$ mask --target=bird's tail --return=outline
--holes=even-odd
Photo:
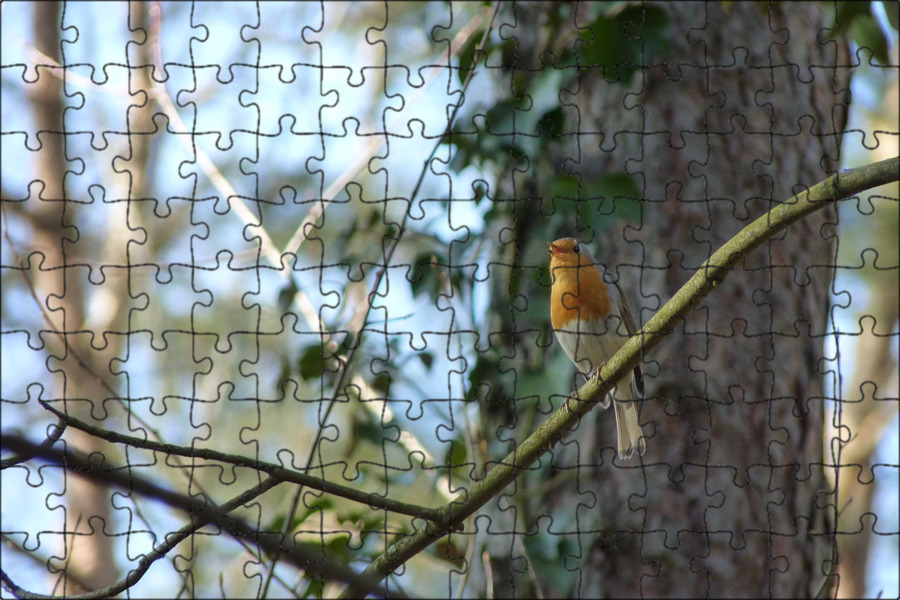
[[[617,426],[618,448],[618,456],[620,460],[630,458],[636,449],[639,455],[643,455],[646,449],[646,445],[638,419],[634,392],[630,379],[618,383],[615,393],[614,403]]]

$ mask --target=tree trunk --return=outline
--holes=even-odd
[[[62,73],[39,68],[39,79],[28,92],[34,108],[35,130],[40,131],[41,151],[35,163],[37,184],[32,184],[32,197],[26,205],[33,229],[33,245],[43,253],[41,269],[35,271],[34,286],[55,331],[78,331],[84,319],[84,297],[82,283],[72,269],[64,266],[73,259],[66,256],[64,245],[71,234],[65,227],[73,222],[74,204],[65,203],[64,183],[66,168],[64,151]],[[60,558],[54,566],[65,574],[59,589],[64,594],[82,593],[110,584],[116,579],[111,540],[102,530],[109,525],[109,492],[102,487],[70,475],[65,475],[65,533],[58,539]],[[47,394],[57,398],[102,398],[91,393],[99,391],[99,386],[89,384],[95,379],[87,373],[72,358],[71,351],[84,336],[65,337],[47,336],[50,357],[47,364],[61,369],[57,374],[55,389]],[[33,31],[35,48],[60,63],[60,27],[61,5],[56,2],[35,2],[33,6]],[[101,451],[102,446],[97,439],[77,431],[71,431],[68,439],[84,452]],[[81,402],[69,404],[69,409],[74,413],[85,408]]]
[[[41,149],[34,161],[36,182],[22,213],[29,221],[33,232],[32,246],[42,253],[40,269],[32,269],[35,292],[54,331],[65,335],[46,335],[49,368],[52,372],[53,390],[45,392],[44,399],[65,399],[55,406],[88,422],[101,415],[110,420],[123,416],[112,397],[126,395],[109,389],[119,381],[111,371],[111,360],[121,357],[121,334],[128,331],[128,279],[108,270],[90,277],[101,284],[85,285],[90,265],[127,264],[126,250],[130,233],[127,203],[94,202],[89,206],[81,207],[92,199],[73,196],[67,187],[66,124],[70,131],[79,114],[67,111],[63,93],[63,74],[60,68],[40,67],[38,81],[28,90]],[[106,587],[119,579],[113,548],[115,528],[110,510],[113,490],[68,473],[64,475],[65,527],[52,526],[52,530],[65,532],[58,540],[60,549],[49,568],[64,573],[65,580],[55,588],[59,593],[74,594]],[[33,18],[34,48],[62,65],[66,62],[61,55],[60,37],[62,9],[58,2],[35,2]],[[104,188],[107,199],[144,196],[148,138],[142,135],[132,139],[131,190],[120,189],[104,178],[93,183]],[[102,455],[114,461],[123,456],[118,447],[70,427],[64,439],[82,452]],[[86,210],[106,217],[107,235],[99,235],[83,224]],[[132,125],[149,118],[150,102],[131,110]],[[132,23],[141,28],[147,7],[135,2]],[[134,76],[135,86],[149,87],[145,68]],[[47,421],[47,412],[36,405],[30,407],[41,421]],[[98,165],[99,173],[108,173],[109,166]],[[89,312],[86,308],[91,303],[100,308]],[[109,427],[109,420],[97,424]]]
[[[491,541],[493,589],[513,594],[583,597],[714,597],[813,596],[837,583],[825,577],[832,559],[834,496],[823,469],[824,343],[836,246],[834,209],[826,209],[795,225],[749,256],[645,361],[646,395],[640,411],[648,450],[641,460],[615,460],[615,420],[610,411],[595,410],[550,456],[545,466],[559,475],[540,486],[527,476],[492,508],[492,529],[508,534]],[[721,244],[770,208],[835,171],[849,96],[849,63],[842,43],[827,38],[829,19],[823,4],[673,3],[660,5],[668,16],[668,51],[628,81],[606,82],[595,70],[585,70],[573,92],[559,97],[577,106],[577,120],[567,119],[570,134],[578,127],[578,156],[566,145],[550,160],[582,180],[604,173],[629,172],[640,184],[642,197],[639,221],[618,221],[606,231],[578,222],[574,231],[527,233],[512,219],[522,249],[562,235],[580,236],[619,281],[641,323],[646,322]],[[525,577],[541,553],[531,537],[511,530],[550,537],[561,570]],[[521,419],[487,412],[484,430],[488,436]],[[517,46],[520,57],[529,55],[524,35]],[[531,556],[512,540],[518,534]],[[562,354],[554,343],[547,353]]]

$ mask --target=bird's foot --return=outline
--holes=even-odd
[[[604,361],[594,370],[591,376],[599,381],[601,380],[600,374],[603,368],[606,364],[606,361]]]
[[[602,383],[602,378],[601,380],[600,374],[603,368],[606,364],[606,361],[604,361],[594,370],[589,377],[597,380],[598,384]],[[601,407],[605,409],[609,407],[610,403],[610,396],[608,393],[599,403]]]

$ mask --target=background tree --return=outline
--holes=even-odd
[[[646,321],[711,253],[735,232],[779,201],[836,169],[849,100],[850,56],[840,32],[854,15],[837,15],[825,5],[790,6],[653,4],[618,8],[553,6],[514,11],[498,71],[509,84],[509,94],[487,113],[486,132],[513,131],[484,149],[473,145],[472,154],[497,165],[500,198],[515,201],[495,204],[495,262],[509,266],[509,276],[495,279],[494,295],[514,299],[508,307],[498,303],[491,329],[507,332],[473,370],[473,383],[485,390],[483,436],[494,441],[490,455],[504,455],[529,429],[538,399],[566,389],[562,378],[546,375],[572,371],[560,352],[534,353],[548,343],[546,275],[540,269],[548,241],[567,234],[589,241]],[[836,258],[835,212],[823,211],[746,260],[743,266],[645,365],[648,389],[643,414],[650,437],[642,466],[614,461],[614,418],[599,411],[541,466],[518,480],[515,492],[498,498],[487,537],[494,589],[514,589],[518,595],[733,595],[737,589],[755,595],[814,595],[837,582],[825,580],[836,508],[822,463],[833,463],[832,448],[823,453],[819,433],[833,406],[824,388],[838,389],[822,339],[836,327],[826,308],[835,271],[821,267]],[[797,65],[811,65],[808,78],[797,76]],[[577,530],[591,536],[552,535]],[[856,564],[849,577],[862,577]]]
[[[584,238],[618,280],[645,322],[723,241],[773,205],[836,170],[851,73],[862,55],[845,52],[847,35],[879,54],[884,37],[868,2],[836,15],[820,5],[540,4],[233,4],[226,15],[213,4],[132,3],[3,5],[3,486],[4,586],[51,593],[98,590],[97,595],[329,596],[342,589],[386,592],[357,573],[444,517],[432,509],[469,494],[580,382],[550,334],[546,242],[566,233]],[[520,595],[812,594],[830,587],[837,500],[824,474],[840,445],[821,433],[828,403],[840,407],[839,366],[822,343],[833,336],[836,308],[826,309],[837,261],[837,217],[826,209],[751,255],[644,363],[648,392],[642,408],[649,449],[642,461],[615,461],[612,414],[595,411],[529,470],[452,533],[405,563],[386,583],[415,595]]]

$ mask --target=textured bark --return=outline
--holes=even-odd
[[[523,483],[495,505],[495,529],[505,531],[516,518],[522,523],[518,530],[553,537],[566,577],[530,578],[510,535],[490,542],[495,589],[517,595],[535,594],[534,578],[545,595],[584,597],[716,597],[811,596],[837,582],[824,580],[832,556],[834,499],[823,469],[824,339],[836,246],[834,210],[827,209],[796,225],[754,253],[680,325],[644,365],[647,391],[640,414],[649,448],[642,461],[614,462],[615,423],[612,415],[598,409],[548,459],[563,479],[529,492]],[[537,235],[573,234],[587,241],[621,284],[641,322],[645,322],[723,242],[774,205],[835,171],[849,95],[849,68],[842,44],[828,39],[826,7],[819,4],[677,3],[663,5],[669,17],[669,49],[658,63],[646,66],[628,83],[608,83],[587,70],[572,93],[560,97],[578,107],[578,156],[566,147],[552,162],[583,178],[598,173],[630,172],[642,185],[642,219],[598,232],[585,224],[580,230]],[[500,431],[496,422],[485,426],[485,432]]]

